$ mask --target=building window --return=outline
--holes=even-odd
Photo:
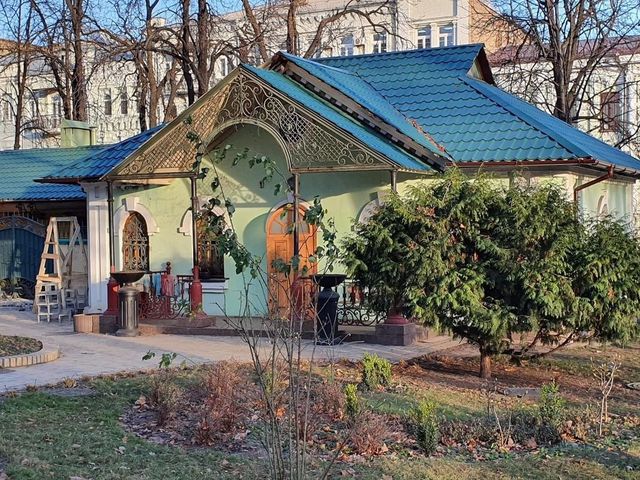
[[[148,271],[149,267],[149,240],[146,222],[140,213],[136,212],[131,212],[128,217],[123,228],[122,241],[123,271]]]
[[[220,280],[224,279],[224,257],[220,251],[216,238],[216,234],[210,231],[207,227],[208,222],[207,214],[205,214],[197,219],[196,225],[197,231],[198,259],[198,263],[200,274],[200,278],[204,280],[211,280],[215,279]]]
[[[341,42],[340,51],[340,56],[350,56],[354,54],[354,47],[355,43],[353,34],[349,34],[342,38]]]
[[[620,126],[621,108],[621,96],[620,92],[609,92],[600,94],[601,115],[600,128],[602,132],[611,131],[618,131]]]
[[[419,49],[430,48],[431,46],[431,26],[426,26],[419,29],[417,33],[417,46]]]
[[[129,100],[127,91],[126,87],[122,87],[120,91],[120,111],[121,115],[128,115],[129,105]]]
[[[112,114],[112,101],[111,90],[109,89],[105,89],[103,95],[104,114],[107,116],[111,116]]]
[[[52,112],[53,117],[57,117],[58,118],[62,116],[62,104],[61,97],[57,95],[55,95],[52,100]]]
[[[227,76],[230,73],[231,69],[231,63],[227,57],[222,57],[219,59],[219,63],[221,75],[223,77]]]
[[[453,23],[448,23],[439,26],[439,36],[438,34],[439,46],[442,47],[451,46],[455,44],[455,27]]]
[[[13,119],[13,113],[12,102],[11,97],[7,95],[2,100],[2,120],[5,121],[12,121]]]
[[[38,97],[33,97],[30,101],[30,108],[31,118],[34,119],[38,116],[39,112],[39,102]]]
[[[382,33],[375,33],[373,37],[373,53],[382,53],[387,52],[387,36],[386,31]]]

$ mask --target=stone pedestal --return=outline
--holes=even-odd
[[[416,340],[417,335],[416,330],[416,325],[412,323],[399,324],[392,324],[384,323],[376,326],[375,337],[371,343],[393,346],[407,346],[413,344]]]

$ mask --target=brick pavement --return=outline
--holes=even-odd
[[[74,333],[70,323],[37,323],[30,312],[4,310],[0,312],[0,333],[6,335],[33,336],[60,347],[61,355],[59,359],[52,362],[38,365],[0,370],[0,391],[22,389],[29,385],[42,385],[59,382],[66,378],[76,378],[127,371],[135,371],[155,367],[156,361],[142,361],[143,355],[151,349],[158,355],[164,352],[176,352],[181,358],[198,364],[215,361],[226,360],[249,361],[250,355],[247,345],[238,337],[189,336],[163,335],[127,338],[104,335]],[[449,348],[459,343],[446,336],[435,336],[408,347],[395,347],[357,343],[352,343],[329,347],[317,346],[313,358],[333,359],[346,358],[357,361],[366,352],[375,353],[394,362]],[[308,359],[312,354],[312,342],[305,342],[304,354]],[[267,341],[261,341],[264,348],[269,348]]]

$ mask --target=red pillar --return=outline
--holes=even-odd
[[[111,275],[107,284],[107,293],[108,307],[104,314],[104,315],[115,316],[119,315],[119,304],[118,299],[119,283]]]

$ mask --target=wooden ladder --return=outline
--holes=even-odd
[[[78,275],[74,274],[73,269],[73,257],[74,247],[79,244],[86,262],[86,250],[83,241],[80,227],[76,216],[72,217],[51,217],[47,227],[43,251],[41,257],[39,272],[36,278],[35,294],[36,298],[39,292],[45,291],[47,286],[53,284],[59,292],[69,287],[72,278],[82,275],[86,276],[86,272]],[[60,247],[59,225],[62,223],[69,223],[69,238],[67,251],[65,253]],[[52,261],[53,267],[52,272],[47,273],[47,262]]]

